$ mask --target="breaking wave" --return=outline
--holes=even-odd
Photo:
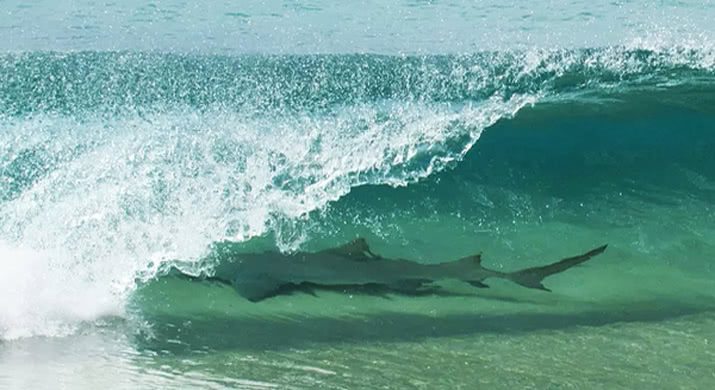
[[[200,261],[216,241],[239,242],[271,234],[280,250],[293,250],[310,237],[304,226],[313,214],[362,185],[406,186],[459,163],[491,125],[517,116],[523,107],[535,107],[560,116],[564,107],[632,112],[652,99],[669,99],[676,105],[705,109],[712,102],[715,83],[715,51],[689,48],[616,47],[578,50],[543,50],[431,56],[335,55],[293,56],[207,56],[121,52],[29,53],[0,56],[0,258],[5,259],[0,277],[0,338],[67,334],[82,323],[109,315],[121,315],[126,301],[139,282],[153,279],[164,263],[174,260]]]

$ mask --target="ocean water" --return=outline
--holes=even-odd
[[[715,23],[715,3],[709,1],[517,2],[417,1],[194,3],[177,0],[152,2],[30,1],[0,1],[0,292],[0,388],[326,388],[404,388],[705,389],[715,387]],[[545,280],[552,293],[525,289],[507,282],[489,281],[490,289],[477,289],[453,280],[441,284],[445,293],[415,297],[332,292],[298,293],[252,304],[224,285],[180,278],[165,272],[172,265],[189,275],[204,275],[239,251],[314,251],[364,236],[375,253],[430,264],[482,252],[485,266],[505,271],[543,264],[607,243],[608,251],[586,264]]]

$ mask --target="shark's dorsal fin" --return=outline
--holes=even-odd
[[[482,261],[481,257],[481,253],[478,253],[478,254],[467,256],[458,260],[456,260],[460,263],[466,263],[476,265],[481,267],[481,261]]]
[[[372,253],[365,239],[363,238],[358,238],[338,247],[327,249],[321,252],[336,254],[351,260],[358,261],[369,261],[378,259],[380,257]]]

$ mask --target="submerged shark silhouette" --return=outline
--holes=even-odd
[[[295,291],[304,291],[313,289],[360,288],[376,287],[388,291],[418,295],[433,282],[446,279],[462,280],[478,288],[486,288],[485,279],[492,278],[505,279],[528,288],[551,291],[542,284],[545,278],[580,264],[605,251],[607,244],[580,255],[563,259],[552,264],[510,272],[504,272],[484,268],[481,263],[481,253],[453,261],[434,264],[423,264],[403,259],[389,259],[373,253],[364,239],[360,238],[341,246],[317,252],[300,252],[289,254],[270,252],[236,255],[229,261],[224,261],[216,267],[214,274],[206,279],[231,285],[240,295],[253,302]]]

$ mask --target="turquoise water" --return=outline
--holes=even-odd
[[[0,59],[0,388],[187,388],[711,388],[715,383],[715,208],[715,29],[715,5],[708,2],[545,2],[533,5],[459,2],[264,2],[260,4],[118,3],[2,2]],[[608,243],[608,251],[585,265],[545,280],[552,293],[524,289],[507,282],[489,281],[490,289],[477,289],[457,281],[442,281],[440,294],[417,296],[320,291],[313,295],[298,293],[251,304],[226,286],[166,275],[171,264],[191,275],[210,274],[215,262],[228,261],[235,251],[314,251],[338,245],[365,236],[374,252],[428,264],[482,252],[485,266],[503,271],[544,264]]]

